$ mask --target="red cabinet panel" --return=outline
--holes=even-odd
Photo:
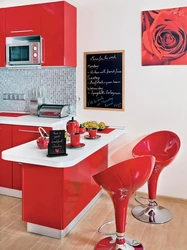
[[[12,180],[13,184],[12,182],[12,187],[13,189],[22,190],[22,163],[15,162],[11,163],[13,164]]]
[[[13,147],[36,139],[40,136],[38,129],[38,127],[34,126],[20,126],[14,125],[13,128]],[[23,190],[22,189],[22,164],[17,162],[13,162],[13,189]],[[45,128],[46,132],[50,132],[48,131],[52,129],[50,128]],[[23,153],[24,155],[24,152]]]
[[[12,188],[12,162],[3,160],[2,159],[0,156],[0,186],[10,188]],[[0,136],[1,140],[0,147],[0,153],[1,155],[2,151],[12,147],[12,127],[13,126],[9,125],[0,124]]]
[[[41,7],[40,3],[35,5],[22,6],[6,8],[6,36],[14,36],[33,35],[40,35],[41,31]]]
[[[5,10],[6,9],[2,8],[0,10],[0,35],[5,35]]]
[[[21,163],[8,161],[2,159],[1,156],[2,151],[19,145],[36,139],[40,136],[37,126],[24,126],[10,125],[0,124],[0,136],[1,140],[0,147],[0,186],[10,188],[21,190],[22,190],[22,165]],[[45,127],[46,132],[50,133],[48,132],[52,129],[51,128],[47,128]]]
[[[0,10],[0,67],[4,67],[5,65],[5,9],[3,8],[1,9]]]
[[[5,65],[5,37],[1,35],[0,36],[0,67],[4,67]]]
[[[63,200],[64,205],[62,210],[62,214],[66,215],[63,217],[62,226],[64,229],[82,210],[97,194],[101,189],[92,178],[93,175],[102,171],[108,167],[108,147],[107,145],[92,154],[82,161],[77,164],[73,167],[63,169],[64,173],[63,179],[64,177],[63,195],[64,193]]]
[[[16,146],[33,140],[37,139],[40,135],[39,131],[37,126],[28,126],[14,125],[13,128],[13,146]],[[49,132],[49,130],[52,128],[45,128],[46,131]]]
[[[76,8],[70,4],[63,1],[50,3],[37,4],[0,9],[0,66],[5,66],[5,37],[20,36],[25,36],[40,35],[42,44],[42,66],[70,66],[75,67],[76,65]]]
[[[68,3],[66,2],[57,2],[51,3],[42,4],[42,31],[43,45],[42,43],[43,49],[43,66],[76,66],[76,8]]]
[[[101,189],[97,184],[92,182],[92,175],[107,168],[108,166],[108,146],[105,146],[101,149],[100,149],[77,164],[72,167],[66,168],[57,168],[40,166],[29,164],[23,164],[24,183],[23,184],[23,219],[24,221],[61,230],[65,228],[90,202],[97,194]]]

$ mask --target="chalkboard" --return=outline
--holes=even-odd
[[[49,157],[62,156],[66,156],[66,145],[65,130],[50,130],[49,139],[48,149],[48,153],[47,156]]]
[[[85,72],[84,79],[84,109],[100,109],[120,111],[124,111],[124,51],[105,51],[101,52],[84,52],[84,68]]]

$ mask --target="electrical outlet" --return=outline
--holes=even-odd
[[[11,93],[3,93],[3,100],[25,100],[26,99],[25,94],[21,94],[17,93],[19,94]]]
[[[19,100],[25,100],[26,99],[25,94],[19,94],[18,96]]]
[[[7,93],[3,93],[3,100],[8,100],[8,94]]]

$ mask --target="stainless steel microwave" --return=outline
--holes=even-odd
[[[32,65],[41,65],[41,44],[40,37],[38,36],[31,36],[27,37],[7,37],[6,40],[6,66],[22,66],[27,65],[25,66]]]

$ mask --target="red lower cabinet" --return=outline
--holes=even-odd
[[[0,185],[1,187],[12,188],[12,162],[8,161],[3,161],[5,160],[0,159]]]
[[[23,164],[23,220],[32,223],[60,230],[65,229],[70,223],[92,200],[101,190],[99,186],[92,181],[92,175],[97,173],[107,168],[108,166],[108,146],[105,146],[74,166],[66,168],[57,168],[33,165],[29,164]]]
[[[13,125],[13,147],[17,146],[24,143],[37,139],[40,135],[37,126],[25,126]],[[12,179],[13,185],[13,189],[22,190],[22,164],[17,162],[13,162],[13,175]],[[49,133],[50,128],[45,127],[44,129]]]
[[[1,156],[0,159],[0,185],[1,187],[12,188],[12,162],[3,160]],[[0,154],[5,150],[12,147],[12,126],[10,125],[0,124],[0,136],[1,140],[0,147]]]
[[[13,171],[12,177],[13,175],[12,179],[12,183],[13,189],[22,190],[22,163],[13,162],[13,168],[12,173]]]
[[[22,190],[22,165],[21,163],[8,161],[2,159],[1,155],[2,151],[19,145],[36,139],[40,136],[40,134],[37,126],[25,126],[0,124],[0,136],[1,140],[0,147],[0,187],[13,188],[13,189]],[[46,127],[44,128],[48,134],[51,129],[52,128]]]

